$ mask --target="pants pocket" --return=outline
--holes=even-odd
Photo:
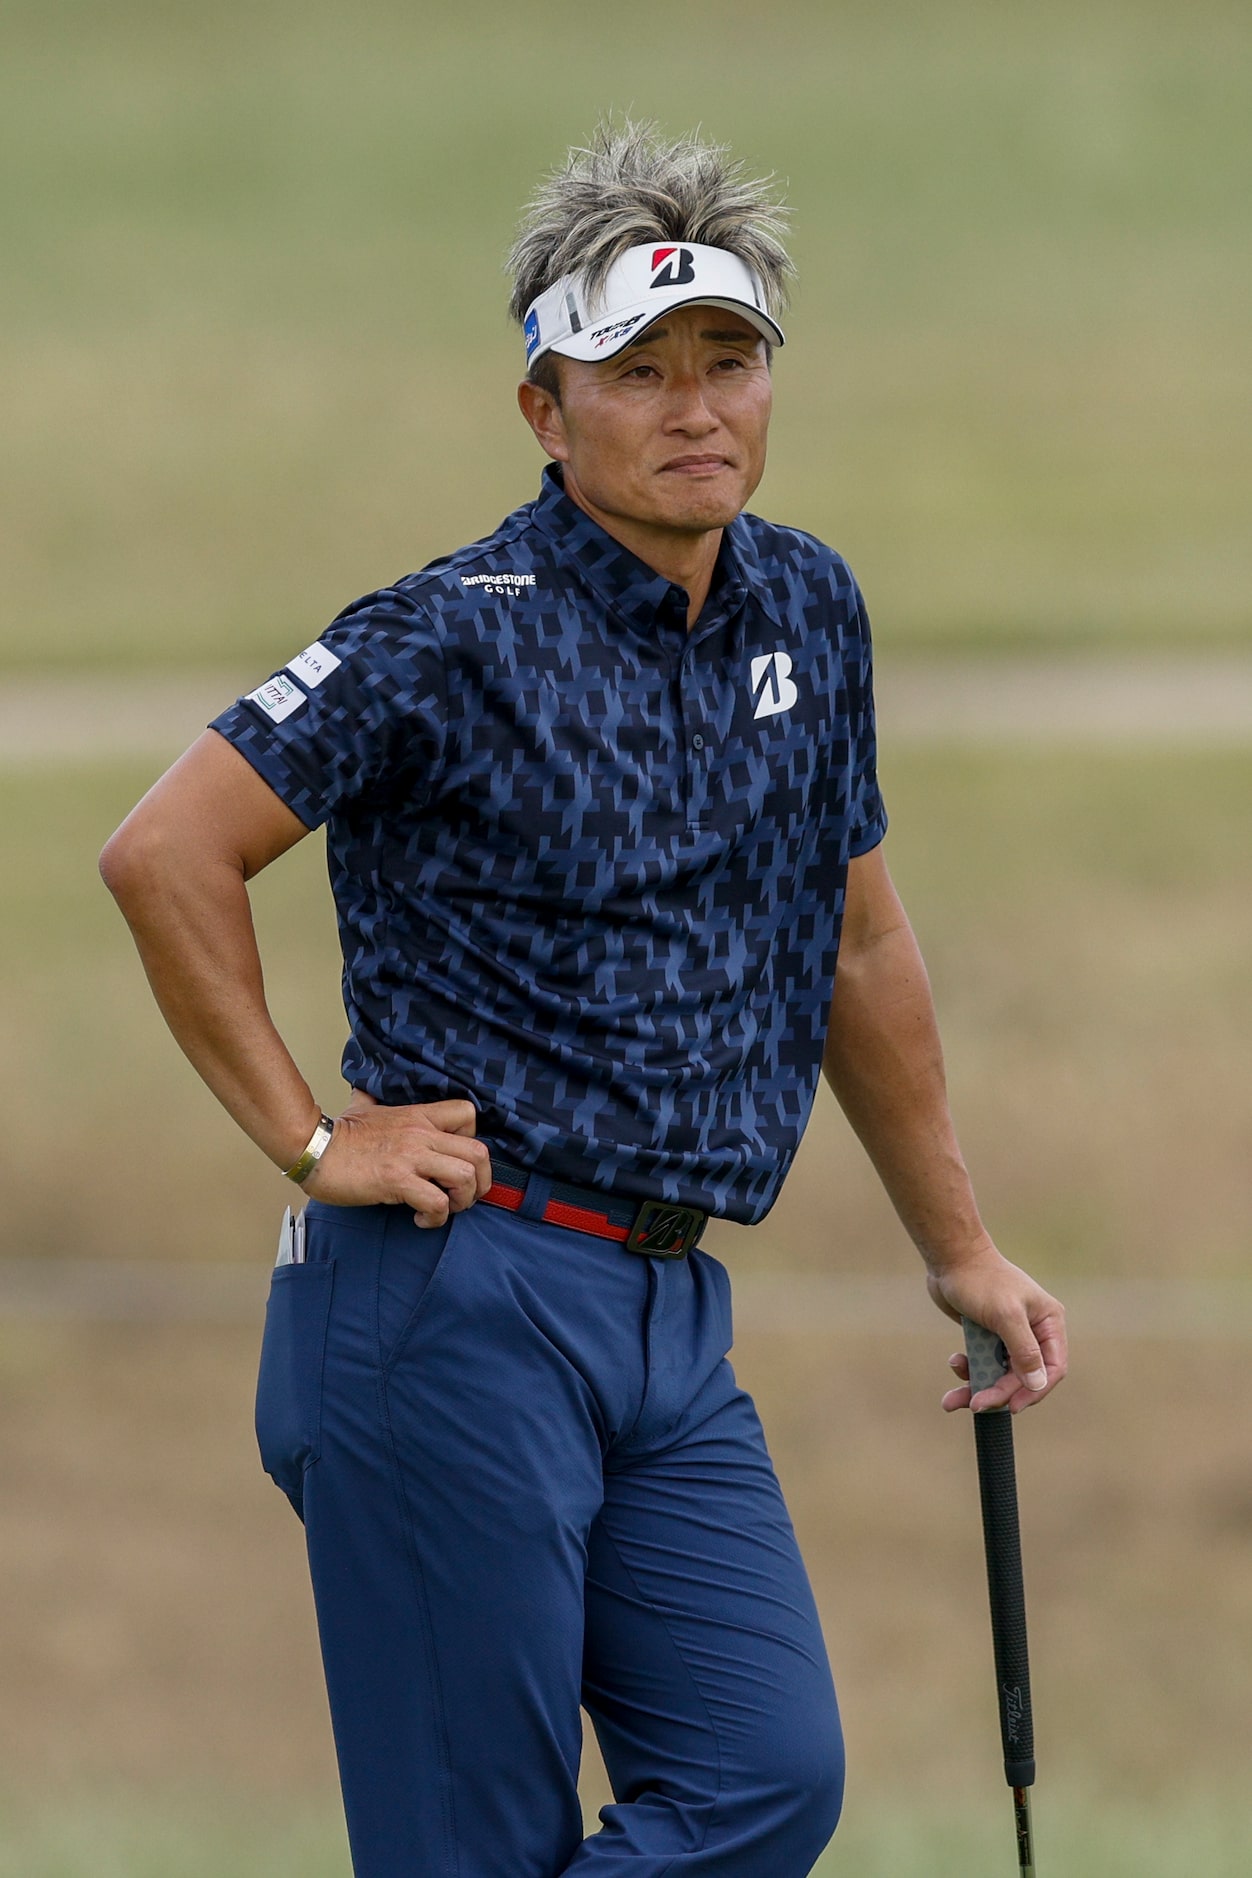
[[[333,1260],[276,1266],[271,1279],[257,1381],[255,1425],[262,1466],[302,1515],[303,1477],[320,1452],[323,1371],[335,1266]]]
[[[386,1228],[379,1280],[379,1356],[384,1375],[390,1372],[411,1343],[415,1328],[435,1287],[444,1280],[453,1238],[460,1215],[451,1215],[440,1228],[418,1228],[408,1208],[391,1209]]]

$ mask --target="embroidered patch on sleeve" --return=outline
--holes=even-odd
[[[247,700],[267,714],[274,723],[281,723],[307,701],[307,694],[281,673],[267,681],[251,693],[246,694]]]
[[[287,668],[310,689],[315,688],[342,663],[340,657],[321,642],[315,642],[286,664]]]

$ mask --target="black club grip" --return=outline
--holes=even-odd
[[[1028,1787],[1035,1779],[1033,1724],[1014,1454],[1013,1416],[1006,1410],[990,1410],[973,1416],[1001,1731],[1006,1779],[1012,1787]],[[1002,1345],[977,1326],[967,1323],[966,1332],[974,1389],[986,1387],[1009,1366]]]
[[[1004,1410],[975,1415],[974,1424],[1005,1773],[1009,1786],[1028,1787],[1035,1779],[1033,1728],[1025,1608],[1015,1474],[1012,1416]]]

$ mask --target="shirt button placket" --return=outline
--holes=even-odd
[[[687,820],[690,830],[700,830],[704,824],[708,793],[708,741],[702,729],[692,728],[687,733],[686,771],[687,775]],[[684,662],[682,676],[682,699],[684,723],[688,727],[702,724],[705,716],[704,701],[698,679],[693,669],[693,662],[689,656]]]

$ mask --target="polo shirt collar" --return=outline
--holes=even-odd
[[[644,635],[655,636],[659,616],[680,617],[684,633],[687,601],[685,590],[654,571],[606,531],[565,493],[560,466],[550,462],[544,469],[539,496],[532,506],[532,519],[611,612]],[[724,530],[710,595],[696,629],[699,633],[734,616],[750,593],[773,618],[777,615],[772,596],[763,578],[745,519],[741,515]]]

